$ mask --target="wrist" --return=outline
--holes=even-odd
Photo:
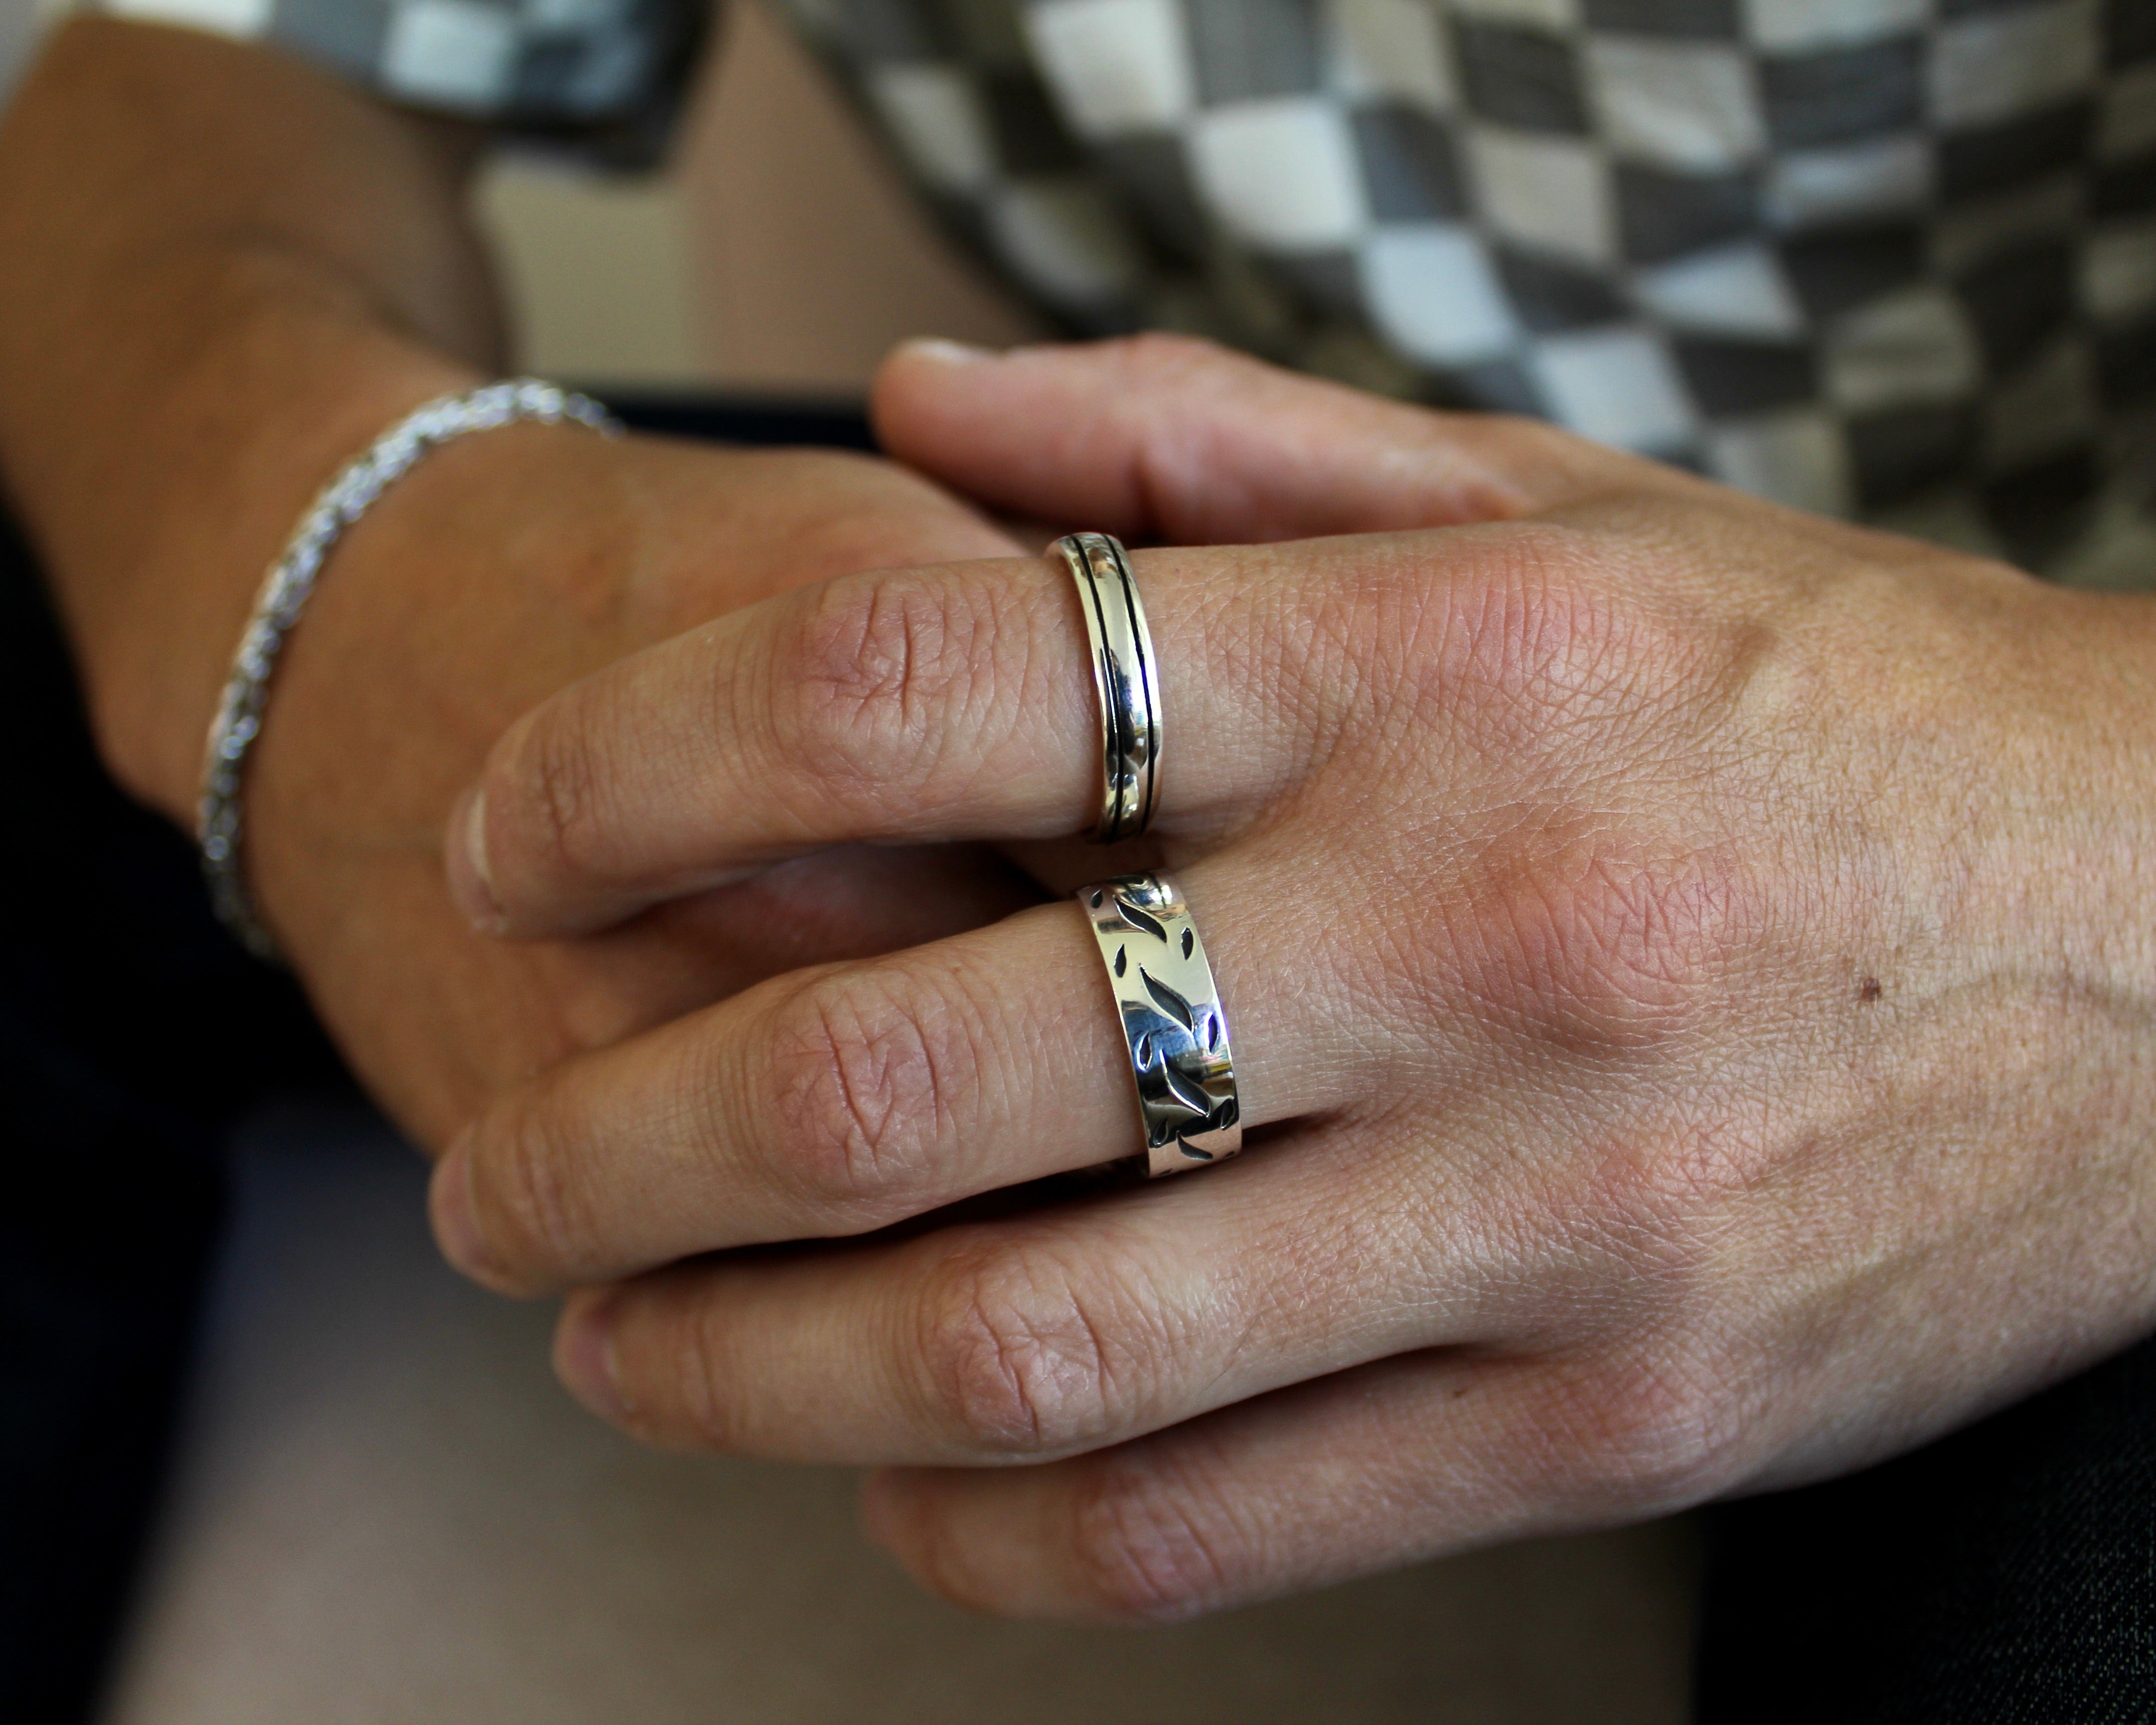
[[[1982,754],[1969,779],[1976,792],[1964,805],[1942,807],[1967,886],[1963,905],[1982,955],[1978,961],[1994,978],[2011,978],[2025,1010],[2044,1003],[2077,1019],[2090,1013],[2115,1023],[2125,1044],[2140,1045],[2141,1027],[2156,1020],[2156,726],[2144,692],[2156,676],[2156,602],[2135,596],[2081,593],[2030,583],[2013,614],[1981,619],[1994,644],[1987,653],[1973,652],[1968,736]]]
[[[82,671],[90,713],[107,767],[130,793],[183,825],[192,825],[208,726],[260,584],[314,497],[342,465],[421,402],[477,381],[463,367],[372,329],[331,326],[279,309],[245,323],[224,341],[209,343],[174,381],[137,439],[85,478],[135,511],[134,531],[122,542],[54,547],[55,583]],[[81,496],[74,511],[86,514],[97,500]]]

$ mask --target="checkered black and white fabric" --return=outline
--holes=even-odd
[[[983,252],[1075,328],[1196,327],[1317,369],[1430,401],[1527,411],[1804,507],[1884,520],[2037,564],[2080,557],[2101,522],[2110,563],[2156,470],[2156,0],[780,0],[848,80],[924,190]],[[528,118],[573,105],[537,89],[540,42],[573,14],[578,72],[547,86],[639,100],[634,72],[596,72],[657,0],[521,0],[519,50],[496,49],[490,95],[468,50],[455,88],[408,17],[489,13],[480,0],[109,0],[114,5],[275,8],[266,33],[315,40],[367,5],[391,15],[373,75],[393,93]],[[2141,564],[2156,582],[2156,533]]]

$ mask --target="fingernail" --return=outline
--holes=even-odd
[[[901,355],[947,365],[971,364],[998,357],[993,349],[940,337],[921,337],[910,340],[901,344],[898,351]]]
[[[436,1167],[429,1188],[429,1210],[437,1243],[446,1260],[467,1276],[491,1286],[500,1277],[475,1222],[471,1192],[471,1128],[467,1128],[453,1143]]]
[[[488,856],[485,823],[485,789],[477,787],[465,793],[453,809],[448,825],[445,863],[451,897],[476,932],[498,935],[506,930],[506,920],[493,890]]]
[[[610,1291],[572,1301],[563,1316],[556,1352],[557,1371],[567,1389],[589,1411],[610,1423],[622,1424],[631,1410],[620,1389],[613,1339],[615,1296]]]

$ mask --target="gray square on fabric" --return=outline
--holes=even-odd
[[[1208,105],[1312,91],[1319,85],[1320,64],[1312,8],[1306,0],[1183,0],[1193,47],[1193,59],[1202,100]]]
[[[2076,249],[2063,239],[2026,247],[1992,259],[1959,277],[1955,285],[1993,375],[2011,369],[2067,326],[2075,318]]]
[[[1528,328],[1540,334],[1622,321],[1631,310],[1605,278],[1548,258],[1501,244],[1491,249],[1500,278],[1514,312]]]
[[[2092,100],[2079,99],[2051,109],[1987,127],[1949,132],[1941,138],[1937,152],[1941,191],[1948,198],[1956,198],[1997,189],[2077,166],[2082,162],[2090,138],[2096,110]]]
[[[1687,175],[1630,164],[1619,164],[1614,173],[1620,242],[1625,257],[1636,263],[1661,262],[1749,234],[1758,224],[1758,192],[1751,174]]]
[[[1566,40],[1539,32],[1457,19],[1453,34],[1467,108],[1479,117],[1527,131],[1584,135],[1589,130],[1587,110],[1574,47]]]
[[[1523,365],[1513,360],[1498,360],[1473,366],[1453,368],[1435,377],[1426,398],[1435,406],[1472,407],[1484,410],[1542,417],[1548,412],[1540,393]]]
[[[1954,478],[1968,465],[1978,441],[1977,414],[1970,403],[1898,409],[1853,419],[1844,427],[1861,503],[1867,508],[1880,508],[1908,501],[1922,491]]]
[[[1008,0],[932,0],[942,24],[940,33],[971,63],[983,66],[1023,68],[1027,64],[1027,51],[1017,8]]]
[[[2118,411],[2145,404],[2156,396],[2156,319],[2103,332],[2097,339],[2097,385],[2106,409]]]
[[[550,111],[569,107],[574,86],[585,62],[589,44],[575,38],[526,40],[519,54],[513,85],[517,105]]]
[[[1073,172],[1085,165],[1084,153],[1063,127],[1038,80],[1026,75],[991,71],[977,80],[977,86],[1001,167],[1009,173],[1019,176]]]
[[[1680,371],[1702,411],[1712,418],[1752,416],[1810,401],[1817,396],[1819,386],[1814,353],[1807,347],[1793,344],[1679,336],[1672,343]]]
[[[2156,57],[2156,0],[2109,0],[2105,15],[2106,63],[2117,68]]]
[[[2084,445],[2061,452],[2041,461],[1993,478],[1981,487],[1980,498],[1985,517],[2006,545],[2010,557],[2025,567],[2038,567],[2068,546],[2082,528],[2102,487],[2103,469],[2096,448]]]
[[[389,23],[390,8],[385,0],[276,0],[266,34],[273,40],[284,39],[301,44],[309,56],[319,55],[345,69],[372,76],[381,60]]]
[[[939,16],[932,13],[921,0],[827,0],[841,19],[848,50],[870,60],[902,61],[935,58],[950,54],[956,47]]]
[[[1810,317],[1820,321],[1922,278],[1927,267],[1924,231],[1914,222],[1897,222],[1809,234],[1784,241],[1778,249],[1784,270]]]
[[[1380,222],[1435,219],[1458,216],[1466,208],[1466,193],[1455,144],[1446,126],[1418,109],[1383,106],[1356,110],[1349,118],[1362,169],[1372,218]]]
[[[1743,34],[1737,0],[1584,0],[1584,17],[1589,28],[1634,34],[1732,41],[1741,39]]]
[[[1093,151],[1116,185],[1128,195],[1147,232],[1173,256],[1195,263],[1207,255],[1209,224],[1192,179],[1183,138],[1173,132],[1107,140],[1093,146]]]
[[[1355,252],[1343,249],[1276,256],[1270,260],[1272,271],[1297,288],[1306,301],[1334,317],[1360,323],[1364,316],[1359,262]]]
[[[2127,162],[2107,165],[2100,169],[2094,177],[2090,199],[2092,213],[2101,216],[2129,215],[2156,209],[2156,152]]]
[[[1840,142],[1919,126],[1923,117],[1921,39],[1912,35],[1840,49],[1785,57],[1767,57],[1760,62],[1760,80],[1770,141],[1778,148],[1799,148]]]

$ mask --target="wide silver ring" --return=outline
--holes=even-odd
[[[1148,1175],[1155,1178],[1228,1159],[1242,1148],[1242,1132],[1227,1021],[1203,945],[1178,886],[1169,874],[1150,873],[1110,878],[1081,888],[1077,896],[1096,939],[1117,1006],[1142,1117]]]
[[[1065,536],[1056,543],[1077,586],[1089,645],[1101,722],[1100,809],[1091,838],[1096,843],[1112,844],[1144,833],[1157,806],[1161,738],[1161,716],[1157,664],[1142,605],[1123,546],[1112,536],[1084,531]]]

